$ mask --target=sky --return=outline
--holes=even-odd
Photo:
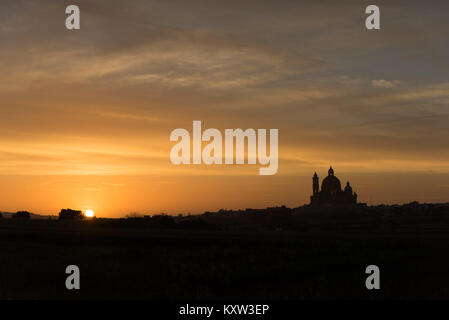
[[[360,200],[369,204],[418,202],[449,202],[449,190],[449,4],[444,1],[292,1],[150,1],[146,0],[120,1],[2,0],[0,4],[0,211],[27,210],[43,214],[57,214],[61,208],[93,209],[99,217],[120,217],[132,212],[151,214],[163,212],[171,214],[281,205],[296,207],[309,202],[314,171],[324,179],[331,164],[342,183],[350,181]],[[172,165],[169,155],[174,143],[169,140],[172,129],[184,128],[192,132],[193,120],[201,120],[203,128],[232,129],[262,128],[279,130],[279,169],[274,176],[259,176],[259,165]],[[79,5],[81,12],[81,30],[70,31],[65,28],[65,7],[72,4]],[[379,5],[381,14],[381,29],[368,31],[365,27],[365,7],[370,4]]]

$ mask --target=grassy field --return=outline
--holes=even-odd
[[[388,298],[449,298],[449,223],[445,220],[434,222],[401,224],[381,223],[374,227],[372,223],[364,225],[363,222],[345,223],[319,223],[297,230],[189,230],[146,228],[107,223],[101,220],[91,221],[24,220],[0,219],[0,299],[106,299],[110,298],[131,299],[221,299],[225,298],[270,299],[360,298],[365,299]],[[365,288],[365,267],[371,264],[379,265],[381,272],[381,290],[371,292]],[[65,267],[71,264],[79,265],[81,272],[81,291],[65,289]]]

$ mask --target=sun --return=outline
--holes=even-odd
[[[90,209],[89,209],[85,211],[85,216],[89,218],[94,217],[94,211]]]

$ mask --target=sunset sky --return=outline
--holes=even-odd
[[[99,217],[119,217],[132,212],[151,213],[172,213],[282,205],[294,207],[308,203],[312,188],[312,176],[315,171],[324,179],[331,164],[343,184],[349,179],[360,200],[368,204],[418,202],[449,202],[449,2],[443,1],[372,1],[381,9],[381,30],[368,31],[365,27],[365,7],[372,3],[356,1],[187,1],[1,0],[0,5],[0,211],[27,210],[43,214],[57,214],[61,208],[93,209]],[[204,128],[250,128],[279,129],[279,169],[275,176],[258,176],[259,165],[174,166],[170,161],[170,132],[178,127],[192,131],[192,120],[201,120]],[[70,31],[65,28],[65,8],[72,3],[81,8],[81,31]]]

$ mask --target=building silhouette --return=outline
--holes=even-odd
[[[316,171],[312,179],[313,181],[313,193],[310,198],[310,205],[335,204],[357,204],[357,193],[353,192],[352,188],[348,180],[344,190],[342,190],[340,180],[334,175],[334,171],[332,167],[328,170],[328,176],[323,179],[320,191],[319,186],[319,178]]]

